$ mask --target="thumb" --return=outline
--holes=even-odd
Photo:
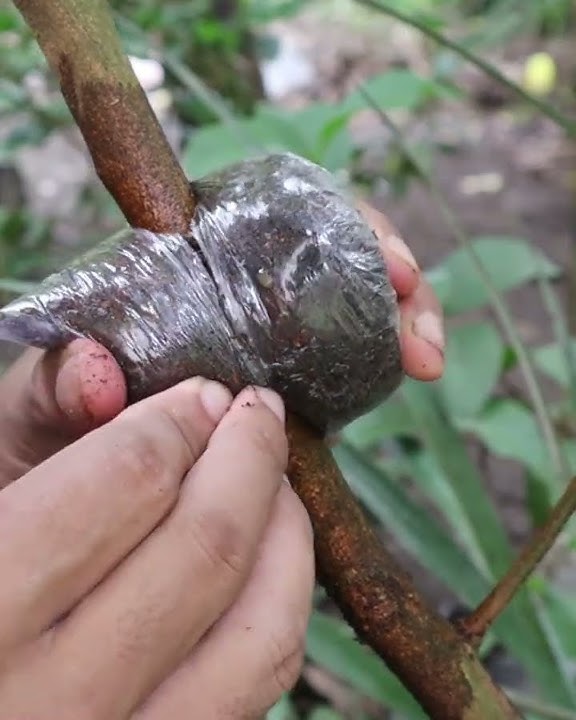
[[[126,405],[126,385],[121,371],[110,352],[91,340],[76,340],[63,350],[45,353],[34,350],[27,351],[0,380],[0,395],[2,402],[0,409],[0,488],[17,478],[80,436],[115,417]]]

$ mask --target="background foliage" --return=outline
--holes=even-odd
[[[520,236],[467,237],[463,228],[461,245],[426,271],[444,307],[450,327],[445,378],[430,386],[407,381],[392,399],[344,430],[333,452],[353,488],[387,538],[425,574],[435,577],[454,601],[451,611],[475,605],[506,568],[515,550],[487,482],[488,459],[511,461],[525,483],[525,514],[532,529],[540,524],[576,466],[576,345],[570,338],[570,323],[555,286],[564,271]],[[406,128],[443,103],[470,104],[466,84],[459,81],[463,61],[448,48],[427,42],[427,72],[392,66],[331,101],[313,102],[292,111],[266,99],[258,64],[279,50],[268,23],[294,17],[309,4],[301,0],[185,1],[115,0],[114,5],[127,50],[133,55],[160,60],[181,131],[180,156],[191,177],[198,177],[255,153],[280,149],[293,151],[327,167],[367,193],[378,179],[384,177],[393,196],[424,180],[434,188],[434,158],[448,149],[428,139],[400,142],[390,136],[385,157],[375,172],[365,171],[365,149],[351,130],[351,120],[368,105],[391,114]],[[70,252],[60,244],[54,222],[30,210],[15,160],[21,152],[70,127],[70,116],[46,71],[40,52],[13,8],[2,6],[0,18],[0,296],[5,301],[63,262]],[[490,668],[500,656],[512,658],[521,673],[510,685],[529,719],[576,718],[576,591],[557,582],[559,569],[575,565],[576,533],[572,522],[554,552],[494,628],[482,651]],[[270,720],[336,720],[343,717],[416,720],[424,715],[391,674],[352,635],[320,591],[308,636],[308,670],[291,697],[284,698],[270,713]],[[529,37],[535,50],[573,33],[574,7],[570,0],[413,0],[390,3],[434,30],[454,36],[466,48],[485,57],[517,36]],[[526,349],[507,310],[507,294],[528,283],[537,286],[553,332],[554,342]],[[558,78],[551,57],[543,50],[525,66],[524,87],[570,112],[574,98],[574,76]],[[86,227],[111,228],[121,221],[101,189],[87,183],[74,210]],[[350,1],[348,8],[350,27],[380,16]],[[529,106],[516,98],[507,98],[519,124],[525,121]],[[335,700],[334,677],[347,702]],[[510,320],[508,324],[494,321],[494,308]],[[99,233],[82,232],[86,244],[94,241]],[[319,667],[326,682],[312,682]]]

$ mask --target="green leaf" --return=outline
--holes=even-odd
[[[482,569],[490,577],[498,577],[507,569],[511,556],[511,550],[502,525],[483,486],[482,479],[467,452],[466,447],[443,410],[437,386],[426,385],[412,381],[405,381],[402,391],[421,435],[430,451],[435,455],[436,459],[459,502],[462,521],[466,523],[469,529],[469,535],[475,543],[469,549],[484,562]]]
[[[572,664],[564,652],[561,635],[561,629],[555,625],[548,611],[540,594],[532,593],[531,598],[531,605],[540,630],[548,646],[548,653],[553,659],[553,664],[556,669],[557,679],[564,685],[566,697],[558,698],[558,702],[562,702],[571,707],[576,707],[576,685],[574,681]],[[551,701],[555,699],[550,696]],[[556,681],[556,685],[561,684]]]
[[[471,606],[477,603],[489,589],[488,583],[465,554],[427,509],[419,505],[408,494],[403,486],[392,481],[384,469],[370,462],[358,452],[349,447],[341,446],[334,449],[334,455],[350,486],[370,511],[407,551],[434,574],[452,588],[460,599]]]
[[[16,112],[24,108],[27,102],[28,98],[26,91],[20,84],[6,80],[0,80],[0,114],[6,115],[12,112]]]
[[[280,699],[268,712],[266,716],[266,720],[297,720],[298,716],[290,698],[289,694],[285,693]]]
[[[553,505],[549,490],[540,477],[527,470],[525,474],[526,478],[525,505],[527,511],[531,519],[532,527],[537,527],[546,521],[552,509]]]
[[[461,501],[439,464],[436,456],[425,448],[414,451],[406,452],[404,459],[407,474],[418,484],[422,493],[433,501],[436,507],[440,510],[456,539],[460,541],[470,560],[479,573],[485,575],[485,562],[475,536],[474,531],[461,507]],[[456,595],[460,591],[456,589]]]
[[[425,720],[426,716],[408,692],[375,654],[364,646],[357,642],[351,629],[341,621],[317,612],[312,616],[308,631],[306,652],[309,659],[327,669],[335,675],[348,683],[356,690],[387,708],[392,708],[403,714],[407,720]]]
[[[350,113],[342,110],[340,105],[324,106],[319,105],[310,107],[299,115],[298,122],[305,120],[314,148],[315,158],[317,162],[331,171],[349,167],[355,150],[355,146],[348,129],[348,125],[350,118]],[[314,121],[319,121],[318,108],[324,108],[321,113],[323,122],[318,126],[313,123],[310,128],[310,111],[315,110]]]
[[[202,127],[193,133],[184,152],[182,164],[190,177],[199,178],[224,168],[229,165],[265,152],[290,151],[314,161],[314,150],[304,123],[300,125],[292,117],[267,106],[262,106],[255,115],[249,118],[238,118],[234,122],[210,124]]]
[[[22,23],[14,9],[6,9],[2,8],[0,11],[0,32],[12,32],[20,30]]]
[[[475,238],[472,242],[472,246],[496,288],[503,293],[543,275],[547,277],[557,277],[560,270],[524,240],[510,237],[485,236]],[[441,292],[443,305],[446,312],[452,314],[469,311],[482,307],[488,303],[489,296],[485,283],[467,252],[462,248],[450,254],[440,265],[441,269],[435,269],[429,274],[434,282],[441,278],[443,285]]]
[[[510,547],[499,521],[495,514],[476,468],[470,460],[463,441],[458,435],[443,412],[434,387],[409,381],[404,383],[403,392],[418,424],[420,435],[424,438],[450,483],[460,503],[461,512],[471,531],[490,571],[500,578],[506,571],[511,559]],[[565,704],[573,701],[573,689],[565,672],[564,660],[554,645],[552,636],[541,613],[537,613],[526,590],[521,590],[494,626],[495,634],[523,664],[538,686],[543,697],[550,701]]]
[[[526,406],[513,399],[506,398],[493,401],[480,415],[461,422],[461,426],[477,436],[491,452],[506,459],[515,460],[527,467],[547,484],[554,495],[557,489],[552,479],[549,455],[534,415]]]
[[[294,15],[301,10],[307,0],[249,0],[246,4],[249,15],[249,19],[254,23],[266,23],[283,18],[288,18]]]
[[[310,713],[307,720],[345,720],[345,718],[339,713],[335,711],[327,706],[317,708]]]
[[[306,126],[295,121],[295,117],[279,111],[263,107],[254,118],[255,127],[263,134],[267,142],[271,143],[309,159],[313,159],[313,138],[307,130]]]
[[[354,446],[361,450],[374,446],[385,438],[404,435],[414,435],[415,427],[412,417],[404,400],[401,395],[397,394],[370,412],[351,423],[343,430],[343,437]]]
[[[502,370],[504,346],[499,334],[493,325],[488,323],[464,325],[453,329],[448,336],[446,356],[446,371],[439,385],[446,409],[452,415],[458,417],[468,417],[477,414],[484,406],[493,392]]]
[[[256,154],[248,145],[238,141],[237,134],[233,128],[227,125],[217,123],[215,124],[207,125],[193,132],[184,151],[182,160],[184,169],[190,178],[197,179],[221,169],[231,164],[241,161],[250,156]],[[241,123],[242,126],[246,131],[248,127],[246,123]]]
[[[566,591],[560,592],[548,583],[544,589],[542,603],[547,613],[551,623],[555,629],[564,653],[574,661],[576,662],[576,594],[568,595]],[[574,669],[576,673],[576,665]]]
[[[534,362],[540,371],[563,387],[570,387],[570,371],[567,366],[565,349],[559,343],[551,343],[534,350],[532,355]],[[572,339],[571,346],[572,353],[576,355],[576,339]]]
[[[412,110],[416,108],[429,98],[437,86],[434,82],[407,70],[399,69],[389,71],[371,78],[362,85],[364,89],[378,106],[385,110],[401,109]],[[357,111],[364,110],[367,106],[366,98],[362,91],[358,90],[350,94],[343,103],[344,108],[350,111]]]

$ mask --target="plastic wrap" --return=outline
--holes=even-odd
[[[103,243],[69,267],[45,280],[35,294],[20,298],[0,311],[0,338],[43,348],[60,347],[76,337],[94,338],[112,352],[126,374],[131,402],[160,391],[190,376],[201,375],[222,381],[236,392],[249,383],[272,387],[284,397],[289,408],[322,430],[334,430],[373,407],[397,387],[402,377],[399,345],[397,301],[373,233],[327,171],[293,154],[277,154],[239,164],[193,184],[198,204],[189,235],[158,235],[142,230],[125,230]]]

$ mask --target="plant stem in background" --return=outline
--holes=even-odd
[[[508,339],[517,356],[539,425],[551,459],[554,478],[553,488],[556,492],[564,488],[564,479],[569,474],[567,464],[564,458],[528,352],[520,337],[506,303],[493,283],[456,216],[447,203],[431,174],[412,151],[399,128],[374,100],[366,88],[361,87],[360,91],[369,105],[378,115],[386,127],[390,130],[402,151],[417,171],[420,178],[426,185],[458,243],[469,256],[477,270],[488,292],[491,304]]]
[[[576,137],[576,123],[554,107],[524,90],[521,86],[510,80],[493,65],[481,58],[464,46],[448,38],[424,22],[411,15],[404,12],[382,0],[355,0],[361,5],[372,8],[416,29],[442,46],[447,48],[477,67],[490,77],[507,88],[520,98],[543,114],[564,130],[570,137]]]
[[[187,179],[170,147],[127,58],[123,53],[106,0],[15,0],[15,4],[33,31],[53,71],[58,75],[63,95],[87,143],[98,175],[131,225],[157,232],[187,232],[194,207],[194,202]]]
[[[460,630],[467,639],[475,644],[479,643],[496,619],[508,605],[521,585],[533,571],[557,538],[565,525],[576,510],[576,478],[573,478],[545,524],[537,530],[532,540],[516,560],[503,578],[483,601],[475,611],[461,621],[458,626]]]
[[[425,606],[406,575],[382,547],[342,477],[322,437],[290,417],[289,430],[291,445],[290,469],[294,486],[305,504],[315,529],[317,565],[328,592],[336,599],[357,633],[388,661],[433,720],[517,720],[521,717],[495,685],[470,646],[459,635],[452,626]],[[17,0],[17,4],[38,36],[47,57],[60,76],[64,95],[80,126],[101,177],[131,223],[147,229],[168,232],[187,232],[194,205],[184,176],[122,52],[106,2],[99,0]]]

